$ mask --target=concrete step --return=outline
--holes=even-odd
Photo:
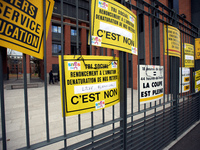
[[[19,89],[23,89],[24,88],[24,84],[22,83],[12,83],[14,84],[9,84],[5,85],[5,89],[8,90]],[[35,83],[27,83],[27,88],[36,88],[44,86],[43,85],[43,83],[39,82]]]

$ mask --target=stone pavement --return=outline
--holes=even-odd
[[[24,89],[18,89],[8,90],[4,89],[5,108],[6,122],[7,150],[13,150],[19,148],[26,147],[26,129],[25,124],[24,101]],[[30,136],[30,143],[33,144],[47,140],[46,139],[45,102],[44,93],[44,85],[43,87],[33,88],[28,88],[28,104]],[[60,86],[58,82],[54,84],[48,85],[48,95],[49,117],[49,122],[50,138],[54,138],[63,135],[63,121],[62,112],[60,90]],[[78,130],[78,116],[70,116],[66,118],[67,134]],[[91,113],[86,113],[81,115],[81,129],[83,129],[91,126]],[[67,144],[70,145],[82,140],[86,138],[91,138],[91,132],[86,133],[67,140]],[[94,125],[102,123],[102,111],[100,110],[94,112]],[[63,141],[55,144],[41,148],[42,149],[53,149],[51,150],[63,148]],[[105,109],[105,121],[112,120],[112,107],[110,107]],[[96,135],[100,133],[105,132],[112,129],[112,125],[110,125],[98,130],[95,130],[94,135]],[[115,104],[115,118],[119,118],[119,104]],[[119,123],[116,123],[116,127],[119,126]],[[22,81],[15,81],[20,83]],[[9,82],[4,84],[10,84]]]
[[[7,149],[12,150],[26,146],[26,129],[25,124],[24,101],[24,90],[20,89],[8,90],[4,89],[5,105],[6,122],[7,142]],[[33,88],[28,88],[28,101],[29,111],[30,143],[33,144],[47,140],[46,139],[46,128],[44,90],[44,85],[43,87]],[[58,82],[54,84],[48,85],[48,95],[49,117],[49,121],[50,139],[63,135],[63,122],[61,101],[60,90],[60,86]],[[78,131],[78,116],[70,116],[66,118],[67,134],[73,132]],[[91,113],[86,113],[81,115],[81,129],[83,129],[91,126]],[[67,145],[70,145],[91,137],[91,132],[86,133],[67,140]],[[94,125],[101,124],[102,122],[102,110],[94,111]],[[63,148],[63,141],[56,143],[39,149],[49,150],[53,150]],[[105,108],[105,122],[112,120],[112,107]],[[112,125],[110,125],[94,131],[94,136],[104,132],[112,130]],[[137,92],[138,91],[134,90],[134,112],[137,111],[137,104],[138,106],[137,97]],[[130,114],[131,110],[130,89],[128,89],[128,104],[127,113]],[[119,103],[114,106],[115,108],[115,118],[119,118],[120,114],[119,107]],[[119,123],[115,123],[115,127],[119,127]],[[16,82],[23,83],[23,79],[19,81],[14,81]],[[4,84],[10,84],[13,82],[9,81]],[[144,117],[139,115],[138,115],[138,117]],[[200,132],[199,130],[196,131]]]

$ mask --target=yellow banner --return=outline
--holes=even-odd
[[[195,92],[199,92],[200,90],[200,70],[196,71],[195,72]]]
[[[181,57],[181,53],[180,49],[181,51],[180,44],[180,31],[176,28],[172,26],[167,25],[169,26],[164,25],[166,26],[163,28],[165,28],[164,32],[165,36],[165,55],[169,54],[168,55],[170,56]],[[168,30],[168,35],[167,33]]]
[[[200,59],[200,38],[195,38],[195,53],[196,53],[195,57],[196,61],[198,59]]]
[[[43,59],[43,24],[43,0],[3,0],[1,1],[0,2],[0,46],[1,46],[15,50],[41,59]],[[54,0],[46,0],[46,28],[47,34],[49,27],[51,18],[54,4]]]
[[[119,58],[115,57],[105,56],[80,56],[78,55],[74,56],[64,55],[65,85],[65,110],[65,115],[68,116],[80,114],[94,111],[98,110],[114,105],[120,101],[120,96],[119,98],[120,93],[119,72]],[[59,60],[60,78],[62,83],[61,56],[59,56]],[[62,85],[61,83],[61,99],[62,97]]]
[[[188,43],[184,43],[183,46],[183,54],[182,52],[183,56],[182,58],[183,58],[182,64],[183,62],[183,67],[192,68],[194,68],[194,45]]]
[[[92,45],[104,47],[118,50],[130,53],[137,55],[138,54],[137,49],[137,20],[136,15],[135,15],[128,9],[119,3],[112,0],[92,0],[91,8],[92,8],[91,12],[92,16],[91,15],[92,21],[91,20],[92,32],[91,30],[92,38]]]

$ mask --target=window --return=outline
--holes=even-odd
[[[57,55],[57,54],[61,54],[61,45],[59,44],[52,44],[52,54]]]
[[[61,26],[53,25],[52,26],[52,32],[55,33],[61,33]]]
[[[71,36],[76,36],[77,34],[77,33],[76,29],[71,29]]]
[[[75,43],[71,43],[71,55],[77,55],[77,47]],[[81,44],[79,42],[79,52],[81,49]]]

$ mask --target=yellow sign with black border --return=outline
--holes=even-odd
[[[195,92],[199,92],[200,90],[200,70],[196,70],[198,71],[195,71]]]
[[[172,26],[166,25],[164,27],[165,47],[165,55],[173,56],[178,57],[180,58],[181,56],[180,38],[180,31],[176,28]]]
[[[196,61],[198,59],[200,59],[200,38],[195,38],[195,53],[196,53],[195,57]]]
[[[135,14],[127,8],[119,3],[112,0],[92,0],[91,7],[91,23],[92,31],[91,29],[92,39],[92,45],[95,46],[99,46],[118,50],[137,55],[138,54],[137,45],[137,19]]]
[[[119,58],[115,57],[107,56],[82,56],[78,55],[74,56],[64,55],[64,68],[65,88],[63,91],[61,83],[61,99],[62,97],[62,93],[64,90],[65,100],[65,115],[68,116],[80,114],[94,111],[98,110],[114,105],[120,101],[120,96],[119,98],[120,93],[119,72]],[[60,78],[62,84],[62,75],[61,56],[59,56],[59,60]]]
[[[183,55],[182,60],[183,58],[182,64],[183,62],[183,67],[192,68],[194,68],[194,45],[188,43],[184,43],[183,46],[183,53],[182,53]]]
[[[0,46],[1,46],[15,50],[35,57],[41,59],[43,59],[43,39],[44,35],[43,28],[43,0],[1,0],[0,3]],[[46,0],[46,30],[48,34],[48,32],[51,18],[54,4],[54,0]]]

